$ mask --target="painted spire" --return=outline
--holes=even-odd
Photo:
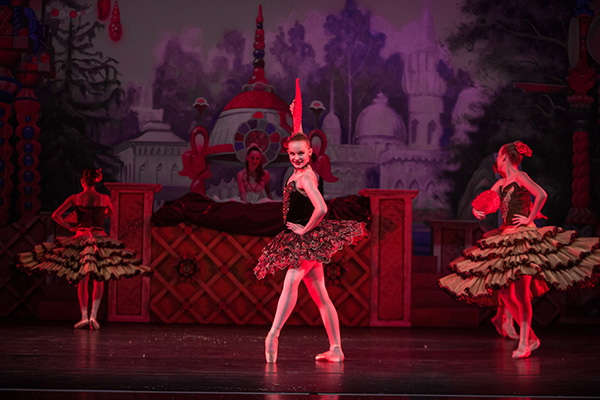
[[[259,11],[256,20],[256,26],[254,48],[253,73],[248,82],[248,84],[253,86],[256,90],[257,84],[269,85],[265,75],[265,69],[264,71],[265,63],[264,59],[265,53],[265,47],[263,23],[264,20],[262,14],[262,5],[259,5]]]

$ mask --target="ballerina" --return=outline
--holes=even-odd
[[[96,317],[104,294],[104,281],[139,275],[151,275],[151,269],[141,264],[134,252],[125,248],[125,244],[106,235],[103,228],[104,219],[112,215],[113,207],[109,197],[96,191],[94,186],[102,180],[102,173],[100,169],[85,169],[81,177],[82,192],[72,195],[51,215],[59,225],[76,234],[72,237],[59,237],[52,243],[44,243],[36,245],[33,251],[18,254],[18,268],[28,273],[41,271],[63,277],[70,282],[77,282],[78,299],[82,318],[74,326],[75,330],[88,327],[93,330],[101,329]],[[77,225],[71,226],[62,216],[73,207],[77,217]],[[91,299],[92,306],[88,313],[89,292],[88,287],[91,280],[93,288]]]
[[[463,255],[450,263],[451,274],[438,280],[440,287],[456,298],[478,305],[498,305],[498,296],[511,313],[520,327],[518,347],[512,353],[512,358],[526,358],[540,346],[540,341],[531,328],[532,314],[531,298],[541,296],[551,288],[564,291],[574,287],[593,286],[600,278],[600,238],[579,238],[576,232],[553,226],[539,228],[532,222],[537,217],[547,198],[546,192],[525,173],[518,168],[524,156],[531,157],[531,149],[520,140],[501,146],[498,155],[497,166],[501,177],[490,190],[482,193],[474,202],[473,215],[480,220],[500,208],[504,222],[497,233],[483,238],[474,246],[463,251]]]
[[[273,363],[277,361],[279,335],[285,323],[291,314],[297,302],[298,289],[300,282],[304,282],[312,299],[318,308],[329,339],[329,350],[315,356],[316,361],[343,362],[345,357],[341,347],[341,338],[338,314],[328,294],[325,284],[323,263],[330,261],[332,255],[346,245],[352,245],[367,235],[365,223],[361,222],[342,220],[322,220],[327,211],[326,203],[318,189],[318,181],[310,163],[312,151],[308,138],[301,130],[301,101],[298,79],[296,85],[296,97],[291,107],[294,123],[294,132],[287,144],[288,157],[295,170],[284,186],[283,211],[286,229],[280,233],[264,248],[254,272],[258,279],[262,279],[269,273],[274,273],[279,269],[287,269],[283,286],[272,325],[265,340],[265,357],[267,363]]]

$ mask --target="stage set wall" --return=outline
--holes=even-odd
[[[108,319],[116,321],[145,321],[171,323],[234,324],[268,325],[273,319],[285,272],[281,271],[262,280],[257,280],[252,271],[262,250],[271,238],[225,233],[187,223],[163,227],[151,227],[148,203],[157,189],[156,185],[108,184],[116,211],[111,223],[111,235],[144,255],[143,260],[153,268],[152,278],[137,278],[111,283],[108,305]],[[412,201],[419,192],[408,190],[369,190],[360,193],[370,199],[372,212],[370,237],[337,253],[331,263],[325,265],[329,293],[338,310],[342,326],[410,326],[410,283],[412,247],[411,231],[412,219]],[[317,325],[321,323],[319,312],[302,285],[296,310],[288,323],[296,325]]]
[[[272,321],[285,273],[281,271],[260,281],[254,277],[253,268],[263,248],[272,238],[232,234],[216,231],[188,223],[162,227],[151,226],[153,196],[161,189],[160,185],[107,183],[115,211],[110,222],[110,235],[124,242],[139,254],[144,264],[152,267],[154,275],[109,282],[99,314],[101,321],[130,322],[269,325]],[[412,241],[412,203],[418,191],[368,189],[360,192],[370,199],[372,215],[370,237],[337,253],[331,263],[325,265],[328,291],[338,310],[341,326],[476,326],[488,323],[495,310],[468,306],[453,300],[437,287],[437,279],[446,274],[447,263],[476,241],[485,230],[477,221],[429,220],[432,246],[430,255],[414,255]],[[36,318],[42,320],[75,320],[80,316],[75,285],[47,275],[28,275],[16,269],[16,259],[19,252],[30,251],[36,244],[65,234],[46,213],[0,227],[0,318]],[[599,288],[573,290],[566,293],[552,293],[534,301],[534,323],[545,326],[558,323],[595,324],[599,321],[588,311],[596,305]],[[288,323],[296,325],[317,325],[321,323],[319,313],[302,284],[297,306]]]

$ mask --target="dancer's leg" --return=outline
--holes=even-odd
[[[97,315],[100,305],[103,296],[104,282],[94,280],[93,284],[92,305],[92,309],[90,315],[90,328],[98,330],[101,327],[97,321]]]
[[[81,314],[81,320],[76,323],[73,328],[77,329],[87,327],[89,322],[88,317],[88,303],[89,295],[88,288],[89,276],[86,276],[77,283],[77,292],[78,298]]]
[[[516,332],[514,326],[514,320],[512,315],[507,307],[503,307],[504,312],[503,323],[503,330],[510,339],[515,339],[515,340],[519,338],[519,336]]]
[[[497,331],[501,336],[510,338],[511,339],[519,339],[519,336],[516,332],[513,323],[513,319],[512,315],[507,307],[501,301],[497,308],[497,311],[495,315],[491,320]]]
[[[521,340],[528,338],[529,350],[532,351],[538,348],[540,344],[539,340],[533,331],[530,326],[532,314],[530,298],[530,289],[531,276],[524,276],[506,289],[500,289],[499,294],[508,311],[512,314],[513,320],[517,322],[520,328],[519,341],[518,349],[521,348]],[[528,321],[526,329],[522,325],[523,321]],[[522,354],[520,352],[514,355]]]
[[[513,353],[513,358],[524,358],[529,356],[531,352],[539,347],[540,341],[531,329],[532,313],[530,286],[532,277],[528,275],[524,275],[514,284],[515,288],[515,293],[517,302],[520,330],[519,346]]]
[[[293,311],[297,301],[298,287],[303,278],[306,274],[313,266],[316,262],[303,260],[299,269],[290,268],[288,269],[285,277],[283,286],[272,325],[270,330],[265,340],[265,355],[267,363],[275,363],[277,358],[278,337],[285,323]]]
[[[316,304],[318,308],[329,339],[329,351],[317,355],[315,359],[324,361],[341,362],[345,359],[341,347],[341,337],[339,325],[339,320],[337,312],[329,296],[326,288],[323,268],[323,264],[319,262],[305,275],[303,280],[311,297]]]

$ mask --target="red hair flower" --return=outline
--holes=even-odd
[[[528,157],[531,157],[532,153],[532,151],[525,143],[518,141],[514,143],[516,148],[516,150],[520,155]]]

